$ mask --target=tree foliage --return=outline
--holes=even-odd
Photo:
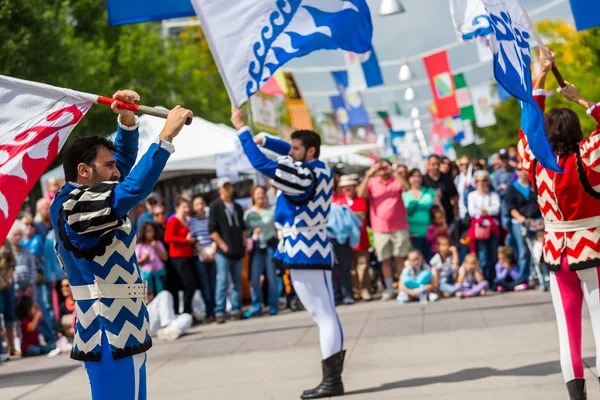
[[[0,0],[0,74],[46,83],[110,97],[117,89],[134,89],[141,95],[141,104],[160,105],[170,108],[177,104],[190,108],[196,115],[217,123],[229,121],[230,105],[225,89],[200,28],[189,28],[175,37],[163,38],[161,23],[147,23],[114,27],[108,26],[105,0]],[[115,118],[110,109],[104,106],[94,106],[70,136],[112,133],[115,129]]]
[[[598,68],[600,57],[600,28],[591,29],[578,33],[575,28],[558,19],[554,21],[543,21],[538,24],[538,29],[543,37],[548,39],[551,44],[547,46],[557,54],[557,66],[566,80],[576,85],[584,98],[600,101],[600,75]],[[520,108],[516,98],[501,102],[496,108],[497,125],[482,129],[476,128],[475,132],[485,139],[485,143],[481,146],[483,151],[490,154],[517,142],[520,125]],[[586,110],[568,101],[554,91],[559,87],[555,80],[551,75],[548,79],[546,89],[555,93],[547,99],[547,109],[558,107],[564,107],[574,110],[580,117],[584,134],[594,131],[595,121],[586,114]]]

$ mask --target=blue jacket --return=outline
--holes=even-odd
[[[327,231],[329,236],[341,244],[346,244],[346,242],[350,241],[350,247],[354,248],[354,247],[358,246],[360,239],[360,231],[362,223],[355,215],[349,207],[339,205],[334,203],[331,206],[330,212],[327,224]]]
[[[44,273],[45,281],[48,283],[56,282],[62,279],[66,276],[64,272],[61,267],[56,251],[56,241],[55,234],[54,230],[50,230],[47,235],[44,244]]]
[[[57,246],[58,254],[72,286],[90,285],[96,282],[107,284],[138,284],[142,283],[135,253],[136,241],[135,230],[127,215],[130,210],[149,195],[157,181],[170,155],[167,144],[152,144],[137,165],[133,167],[137,156],[138,130],[119,126],[115,143],[118,150],[114,155],[121,177],[119,182],[105,182],[89,187],[67,182],[53,201],[51,208],[52,223],[57,236]],[[152,344],[149,332],[148,312],[142,298],[113,299],[104,298],[76,301],[77,320],[71,358],[83,361],[100,361],[102,334],[106,334],[113,358],[117,359],[145,352]]]
[[[277,161],[271,160],[263,154],[255,143],[248,128],[244,127],[239,132],[239,137],[246,155],[255,169],[274,180],[273,184],[282,194],[277,197],[275,214],[275,226],[279,231],[280,242],[273,258],[285,268],[328,270],[333,266],[333,253],[326,227],[332,201],[333,183],[333,170],[320,160],[313,160],[309,162],[295,162],[288,156],[291,146],[286,142],[270,138],[266,140],[264,147],[282,156]]]

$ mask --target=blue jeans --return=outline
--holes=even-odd
[[[31,346],[23,353],[23,357],[30,357],[49,354],[48,353],[56,348],[57,347],[53,344],[48,344],[44,345]]]
[[[421,285],[425,286],[431,284],[432,278],[432,272],[428,270],[422,270],[416,277],[406,276],[402,277],[401,281],[404,286],[409,289],[418,289]]]
[[[15,327],[16,321],[16,290],[14,284],[4,291],[0,291],[0,314],[3,314],[4,322],[6,327]]]
[[[512,223],[512,236],[514,240],[515,246],[515,251],[517,256],[520,276],[524,278],[527,283],[530,277],[531,261],[531,256],[523,235],[521,229],[521,224]]]
[[[501,218],[501,223],[503,228],[507,231],[507,235],[505,239],[504,245],[509,246],[515,248],[516,244],[514,234],[512,221],[512,217],[509,215],[502,215]],[[516,236],[520,236],[520,233],[519,235]]]
[[[251,266],[251,296],[252,296],[250,312],[253,314],[260,314],[262,311],[263,295],[260,283],[260,279],[264,272],[268,285],[268,299],[270,312],[274,313],[278,311],[278,285],[276,271],[276,267],[272,261],[275,248],[268,246],[264,249],[255,249],[252,255]]]
[[[439,291],[442,293],[453,294],[455,291],[454,286],[455,285],[447,282],[442,282],[440,283],[439,284]]]
[[[200,288],[202,296],[206,306],[206,315],[209,317],[215,316],[215,302],[216,282],[217,270],[214,262],[204,263],[197,257],[197,266],[200,277]]]
[[[485,278],[491,288],[493,284],[496,276],[495,270],[495,266],[497,262],[497,254],[500,240],[498,236],[490,236],[490,238],[484,241],[476,241],[476,246],[478,259]]]
[[[427,263],[429,261],[432,256],[431,255],[431,247],[429,243],[427,243],[426,238],[423,237],[423,238],[411,236],[411,244],[413,249],[418,250],[422,253]]]
[[[334,251],[336,262],[333,266],[332,271],[332,277],[334,293],[334,299],[339,300],[346,297],[353,298],[351,271],[352,250],[349,243],[342,244],[338,243],[335,239],[331,239],[331,241]]]
[[[227,289],[227,285],[230,274],[231,275],[230,292],[230,296],[232,307],[231,314],[239,314],[241,311],[241,286],[242,264],[242,260],[232,260],[217,252],[215,260],[217,273],[216,286],[216,297],[215,316],[224,316],[226,308]]]

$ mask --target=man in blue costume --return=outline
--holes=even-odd
[[[319,327],[323,377],[322,381],[316,388],[306,391],[301,395],[301,399],[315,399],[343,395],[344,389],[341,377],[345,352],[343,348],[343,332],[335,307],[332,288],[331,268],[333,263],[333,253],[326,229],[326,225],[333,194],[333,171],[322,161],[318,160],[321,142],[320,137],[313,131],[300,130],[293,133],[291,137],[291,144],[271,138],[256,138],[256,143],[245,122],[243,114],[240,110],[232,108],[232,123],[238,131],[240,141],[249,160],[256,169],[273,180],[272,185],[279,190],[276,203],[275,222],[280,241],[274,257],[283,267],[289,269],[294,289],[302,303]],[[270,160],[259,150],[258,144],[282,156],[276,161]]]
[[[100,136],[79,137],[62,153],[66,183],[56,196],[51,207],[51,220],[57,236],[57,251],[70,283],[76,306],[77,317],[71,358],[84,362],[89,378],[93,400],[146,400],[146,352],[151,346],[148,314],[144,301],[146,287],[141,278],[135,254],[136,232],[127,215],[129,211],[149,195],[174,149],[172,141],[181,130],[187,118],[192,116],[192,112],[178,106],[171,110],[157,142],[151,145],[135,167],[138,148],[138,120],[132,112],[118,108],[116,101],[111,108],[119,115],[117,134],[114,143]],[[114,99],[132,102],[140,100],[136,92],[126,90],[115,93]]]

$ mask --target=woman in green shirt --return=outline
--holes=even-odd
[[[246,317],[258,316],[262,314],[262,305],[263,301],[262,290],[260,283],[260,277],[264,274],[268,283],[269,299],[269,315],[276,315],[278,312],[278,302],[279,298],[277,278],[275,265],[272,261],[273,255],[278,243],[276,237],[274,222],[274,216],[275,208],[268,205],[266,189],[262,186],[255,186],[251,192],[251,197],[253,206],[244,213],[244,221],[248,231],[248,236],[252,241],[250,273],[251,289],[251,307],[245,314]]]
[[[426,233],[427,229],[431,223],[430,210],[435,203],[436,194],[435,190],[431,188],[427,188],[422,185],[423,180],[422,175],[420,170],[415,168],[409,172],[408,177],[410,189],[402,193],[403,201],[407,211],[407,217],[411,239],[412,247],[422,252],[426,260],[429,260],[431,256],[430,247],[426,240]]]

